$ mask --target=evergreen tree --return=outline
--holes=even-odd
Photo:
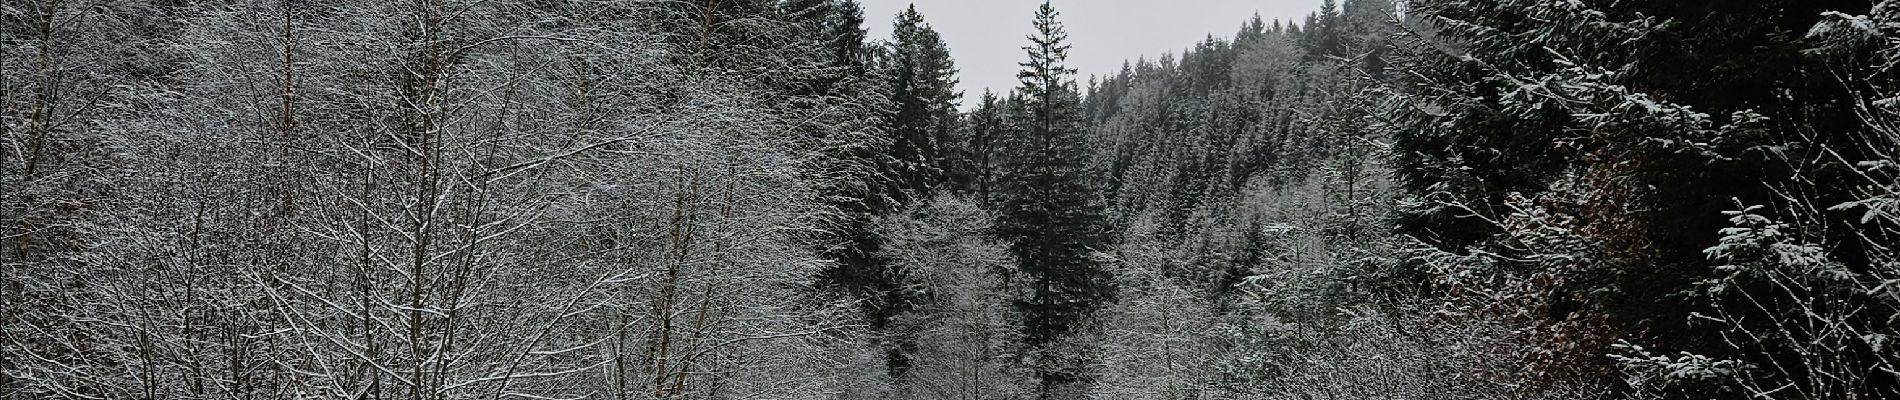
[[[910,304],[902,277],[890,271],[889,262],[881,257],[883,241],[876,229],[877,219],[897,209],[885,192],[892,185],[885,161],[891,145],[887,124],[892,106],[884,80],[870,68],[872,47],[864,42],[861,10],[853,0],[794,0],[780,5],[797,27],[807,64],[802,74],[788,74],[783,78],[797,95],[786,98],[783,106],[800,108],[799,114],[808,117],[792,120],[797,129],[818,139],[806,172],[816,187],[824,205],[814,240],[817,254],[828,263],[817,275],[819,286],[854,300],[872,332],[885,333],[898,316],[909,310]],[[894,376],[899,375],[909,366],[902,340],[878,342],[884,347],[886,366]]]
[[[1340,29],[1341,21],[1336,2],[1332,0],[1327,0],[1323,3],[1321,11],[1308,14],[1302,24],[1296,25],[1292,31],[1298,38],[1299,45],[1306,51],[1308,62],[1344,55],[1344,44]]]
[[[1390,51],[1391,40],[1396,30],[1392,20],[1396,15],[1396,7],[1393,0],[1348,0],[1344,4],[1340,17],[1341,21],[1343,46],[1347,55],[1354,60],[1355,67],[1374,80],[1384,80]]]
[[[887,78],[895,108],[890,131],[892,144],[887,172],[893,180],[888,196],[902,205],[915,199],[929,198],[933,189],[943,180],[948,166],[947,147],[954,143],[955,125],[957,121],[956,103],[961,94],[955,91],[957,70],[946,46],[913,5],[898,15],[894,24]]]
[[[980,204],[988,206],[993,199],[993,190],[996,184],[995,172],[1001,159],[999,155],[1006,130],[1005,110],[1009,107],[1003,99],[986,90],[979,99],[974,109],[962,116],[963,120],[960,126],[963,131],[948,152],[953,159],[947,179],[951,187],[966,194]]]
[[[1844,187],[1803,183],[1851,180],[1852,171],[1813,164],[1820,159],[1869,159],[1854,142],[1879,129],[1861,125],[1854,88],[1841,82],[1848,74],[1822,65],[1814,52],[1792,51],[1810,45],[1798,35],[1833,10],[1855,16],[1870,11],[1868,2],[1778,0],[1581,3],[1577,2],[1445,0],[1419,3],[1406,11],[1431,22],[1403,48],[1410,105],[1395,107],[1402,126],[1394,131],[1394,171],[1412,200],[1402,216],[1401,231],[1456,254],[1498,254],[1498,259],[1458,266],[1501,276],[1529,271],[1564,283],[1539,296],[1551,302],[1550,325],[1600,317],[1625,332],[1619,338],[1659,352],[1683,352],[1762,365],[1785,366],[1797,363],[1801,353],[1782,344],[1730,342],[1712,338],[1694,316],[1716,314],[1725,303],[1799,305],[1798,297],[1767,286],[1709,286],[1736,267],[1711,265],[1712,249],[1752,215],[1716,213],[1742,204],[1841,204],[1854,198]],[[1874,228],[1848,215],[1812,219],[1804,229],[1828,242],[1846,271],[1863,273],[1880,268],[1866,260],[1859,235]],[[1792,393],[1837,390],[1873,399],[1889,395],[1892,377],[1851,388],[1816,388],[1806,366],[1772,372]],[[1525,246],[1528,218],[1544,218],[1577,235],[1562,242],[1577,246],[1554,249]],[[1701,398],[1735,395],[1722,389],[1746,378],[1735,375],[1671,382],[1673,396]],[[1892,326],[1891,312],[1871,311],[1835,322],[1839,326]],[[1733,321],[1762,321],[1805,312],[1764,308],[1756,314],[1727,315]],[[1440,280],[1444,265],[1410,265],[1419,279]],[[1857,349],[1839,349],[1847,366],[1872,359]],[[1609,352],[1605,339],[1594,345],[1566,347],[1587,354]],[[1807,334],[1778,328],[1751,332],[1759,337]]]
[[[834,4],[829,23],[831,43],[832,59],[841,66],[848,68],[851,74],[862,76],[867,75],[871,60],[872,49],[867,46],[867,33],[863,27],[865,22],[862,7],[856,0],[834,0]]]
[[[1024,319],[1026,343],[1042,353],[1037,366],[1042,398],[1062,398],[1086,379],[1080,362],[1070,362],[1078,356],[1053,345],[1082,326],[1099,307],[1113,298],[1112,279],[1093,256],[1107,241],[1103,212],[1095,200],[1086,161],[1080,104],[1071,69],[1064,64],[1070,47],[1055,9],[1046,1],[1035,16],[1031,45],[1025,47],[1029,60],[1023,63],[1011,118],[1018,123],[1009,146],[1011,153],[1001,171],[998,234],[1013,243],[1011,250],[1018,259],[1027,293],[1016,301]]]

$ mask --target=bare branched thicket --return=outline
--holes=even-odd
[[[686,48],[664,42],[631,17],[658,2],[357,2],[239,1],[186,5],[48,0],[6,6],[6,156],[7,218],[5,375],[0,394],[16,398],[596,398],[817,397],[838,391],[869,362],[836,355],[850,342],[849,317],[805,289],[817,265],[802,241],[817,213],[806,160],[825,144],[791,133],[792,120],[753,78],[671,61]]]
[[[1031,387],[1022,378],[1030,373],[1018,362],[1021,327],[1006,295],[1015,264],[1004,245],[989,236],[994,217],[971,202],[948,196],[940,196],[881,222],[881,235],[886,238],[885,255],[901,271],[920,304],[900,322],[897,334],[909,339],[909,350],[916,360],[891,397],[918,399],[963,399],[1022,398]]]

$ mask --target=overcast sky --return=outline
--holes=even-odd
[[[1078,80],[1085,82],[1088,75],[1118,71],[1123,61],[1145,56],[1152,59],[1163,53],[1177,53],[1212,34],[1229,38],[1256,12],[1270,21],[1275,18],[1299,20],[1319,8],[1320,0],[1057,0],[1053,3],[1071,39],[1070,66],[1079,70]],[[1017,63],[1027,58],[1021,47],[1029,44],[1025,37],[1033,31],[1031,20],[1041,0],[862,0],[868,29],[873,38],[888,39],[895,14],[914,2],[920,13],[943,36],[955,58],[966,106],[974,103],[986,87],[1001,94],[1016,86]]]

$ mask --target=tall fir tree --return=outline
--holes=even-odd
[[[1073,388],[1086,381],[1084,355],[1073,354],[1073,349],[1054,345],[1083,326],[1098,307],[1114,299],[1112,279],[1093,254],[1108,243],[1104,213],[1094,195],[1086,160],[1080,101],[1073,77],[1075,71],[1065,65],[1068,50],[1067,35],[1053,7],[1046,1],[1036,13],[1027,62],[1023,62],[1011,118],[1020,125],[1012,133],[1008,157],[1002,168],[998,234],[1013,243],[1010,249],[1019,260],[1025,292],[1016,304],[1023,317],[1026,343],[1041,354],[1036,367],[1042,398],[1068,398]]]
[[[855,0],[835,0],[829,19],[832,59],[839,65],[847,68],[851,74],[862,76],[868,75],[871,62],[872,49],[867,46],[867,34],[863,26],[865,22],[862,6]]]
[[[1006,127],[1005,110],[1008,106],[1004,99],[986,90],[971,111],[963,115],[960,128],[963,132],[957,136],[957,141],[947,151],[952,160],[946,182],[954,189],[985,206],[991,204],[995,182],[995,173],[1001,160],[998,156]]]
[[[947,149],[954,141],[957,99],[962,95],[955,90],[957,70],[946,46],[939,35],[913,6],[898,14],[893,26],[893,35],[886,75],[895,107],[890,130],[892,144],[887,172],[893,181],[887,195],[900,204],[928,198],[945,177],[948,162]]]
[[[1344,46],[1343,29],[1345,24],[1341,17],[1337,3],[1333,0],[1324,0],[1320,12],[1309,24],[1310,32],[1308,56],[1320,58],[1344,55]]]

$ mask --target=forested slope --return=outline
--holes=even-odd
[[[1608,1],[1472,0],[1326,0],[1304,20],[1237,19],[1238,30],[1085,78],[1068,65],[1070,41],[1056,4],[1007,19],[1027,22],[1018,86],[1001,93],[960,93],[952,47],[914,7],[893,16],[864,16],[856,0],[536,1],[30,0],[0,4],[0,206],[0,398],[701,399],[943,399],[1676,398],[1879,399],[1900,397],[1900,129],[1892,68],[1900,57],[1900,2],[1788,0]],[[886,24],[892,37],[868,38],[864,24]]]

